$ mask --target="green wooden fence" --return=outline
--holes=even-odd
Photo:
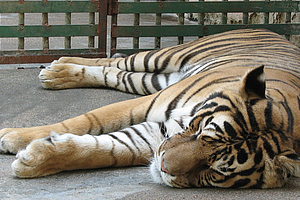
[[[0,26],[0,38],[18,38],[18,47],[17,51],[5,51],[3,45],[0,54],[0,63],[21,63],[44,62],[51,62],[52,60],[64,55],[75,55],[89,57],[104,57],[106,54],[106,32],[107,4],[103,1],[66,1],[52,0],[28,1],[21,0],[17,1],[0,1],[0,13],[18,13],[18,25],[12,26]],[[42,49],[34,50],[26,50],[24,47],[24,39],[32,37],[38,37],[42,38]],[[29,13],[41,13],[40,17],[42,18],[42,25],[28,25],[24,23],[25,14]],[[65,13],[65,25],[53,25],[48,22],[48,13]],[[71,46],[72,38],[78,36],[84,36],[88,37],[88,43],[84,49],[72,49]],[[88,13],[88,24],[72,25],[71,14],[74,13]],[[49,49],[49,37],[65,37],[64,45],[64,49]],[[99,20],[105,21],[105,23],[95,23],[96,13],[99,13]],[[95,37],[97,36],[99,41],[97,47],[95,47]]]
[[[144,37],[155,37],[155,48],[160,48],[159,44],[162,37],[171,37],[178,36],[178,44],[183,43],[183,37],[190,36],[200,36],[198,37],[235,29],[248,28],[265,28],[286,36],[288,39],[290,35],[300,35],[300,21],[297,23],[291,23],[291,13],[295,14],[300,11],[300,2],[287,0],[288,1],[251,1],[247,0],[241,1],[229,1],[225,0],[221,1],[206,1],[200,0],[197,2],[186,2],[180,0],[176,2],[167,2],[163,1],[151,2],[147,1],[141,2],[138,0],[133,1],[135,2],[119,2],[114,4],[115,8],[113,13],[112,34],[112,53],[121,52],[129,54],[149,49],[139,48],[139,38]],[[140,13],[154,13],[156,16],[156,24],[149,26],[148,25],[142,26],[138,24],[138,18]],[[178,15],[178,25],[161,25],[161,16],[166,13],[174,13]],[[205,24],[204,17],[204,13],[222,13],[222,23],[218,24]],[[122,37],[134,37],[132,48],[124,49],[117,49],[117,39]],[[131,25],[118,25],[117,16],[123,15],[126,14],[135,14],[135,22]],[[182,19],[184,13],[198,13],[198,23],[191,25],[185,25]],[[242,13],[242,24],[227,24],[227,13]],[[282,23],[270,23],[269,14],[275,12],[285,12],[285,21]],[[264,13],[264,19],[262,24],[250,24],[249,19],[250,13]]]
[[[187,37],[200,37],[233,29],[248,28],[265,28],[286,36],[287,39],[300,34],[300,16],[298,17],[300,10],[300,1],[294,1],[290,0],[282,1],[273,1],[269,0],[261,1],[252,1],[248,0],[234,1],[223,0],[219,1],[208,1],[202,0],[186,2],[183,0],[174,1],[148,0],[48,0],[5,0],[0,2],[0,21],[2,13],[15,13],[18,18],[18,25],[0,25],[0,39],[11,38],[18,38],[17,50],[7,50],[4,46],[0,44],[0,64],[7,63],[19,63],[50,62],[58,57],[67,55],[89,57],[105,57],[107,50],[107,31],[111,29],[110,38],[110,50],[111,54],[118,52],[129,54],[150,49],[157,49],[162,47],[161,43],[165,38],[176,37],[178,44],[184,43]],[[28,38],[34,38],[41,38],[42,42],[42,48],[33,50],[25,49],[24,42]],[[32,25],[26,24],[24,19],[27,13],[39,13],[42,23],[38,25]],[[65,23],[60,25],[50,23],[47,16],[52,13],[63,13],[65,16]],[[85,48],[76,49],[71,46],[73,38],[82,36],[89,37]],[[64,37],[64,48],[56,49],[49,48],[49,38]],[[72,16],[73,13],[88,13],[88,23],[84,24],[73,23]],[[221,14],[221,22],[216,24],[207,23],[207,17],[214,13]],[[232,24],[228,23],[228,16],[233,13],[237,14],[241,16],[241,22],[237,24]],[[252,23],[250,16],[256,13],[263,13],[263,21],[260,23]],[[175,14],[176,23],[167,24],[163,21],[166,14]],[[285,20],[278,22],[272,21],[271,17],[273,13],[283,13]],[[155,17],[153,24],[143,23],[142,18],[146,14]],[[153,38],[153,46],[145,49],[141,43],[146,39]],[[122,38],[129,38],[132,43],[129,47],[121,47]],[[184,16],[191,13],[196,14],[196,21],[192,23],[188,20]],[[125,24],[121,21],[129,15],[133,17],[131,23]],[[111,19],[111,27],[107,27],[107,18]]]

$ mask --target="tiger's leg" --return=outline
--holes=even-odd
[[[71,63],[80,65],[91,66],[98,66],[113,67],[118,68],[125,71],[140,72],[168,73],[179,72],[181,69],[181,64],[182,58],[180,58],[184,49],[183,45],[177,45],[177,46],[150,51],[140,52],[126,57],[118,58],[104,58],[92,59],[76,57],[62,57],[56,62],[63,63]]]
[[[124,129],[120,131],[98,136],[87,135],[79,136],[71,134],[66,134],[60,135],[53,132],[49,137],[33,141],[25,150],[20,151],[17,155],[17,160],[13,161],[12,168],[16,175],[23,178],[28,178],[48,175],[68,170],[83,169],[89,169],[109,167],[144,165],[150,162],[155,150],[164,138],[164,129],[162,124],[153,122],[144,122],[144,123],[132,126]]]
[[[142,97],[105,106],[94,110],[74,118],[68,119],[62,122],[50,125],[27,128],[9,128],[0,130],[0,152],[16,153],[20,150],[26,148],[27,145],[34,140],[37,139],[49,136],[50,132],[54,131],[60,134],[69,133],[77,135],[91,134],[92,135],[98,135],[115,131],[139,123],[144,122],[148,107],[155,95],[151,95]]]
[[[52,65],[41,71],[39,77],[43,87],[49,89],[61,89],[81,87],[108,87],[117,89],[123,91],[142,95],[154,93],[170,85],[179,81],[181,77],[181,73],[162,74],[139,72],[130,72],[122,70],[117,68],[100,66],[98,67],[88,67],[88,66],[65,63],[53,62]]]

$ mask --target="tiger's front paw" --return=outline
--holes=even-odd
[[[63,89],[81,87],[83,86],[85,71],[85,67],[83,66],[72,64],[66,64],[68,63],[63,64],[57,61],[53,61],[51,65],[40,71],[39,78],[43,88],[50,89]]]
[[[27,132],[26,129],[20,129],[14,128],[16,129],[11,128],[8,128],[0,130],[0,152],[16,154],[19,150],[24,149],[25,149],[27,145],[31,142],[32,138],[31,137],[27,137],[26,132]]]
[[[26,149],[19,152],[16,157],[17,158],[12,164],[12,169],[15,175],[21,178],[32,178],[37,177],[44,176],[57,173],[63,171],[68,162],[68,158],[72,156],[72,148],[68,148],[69,146],[65,144],[69,142],[69,135],[72,134],[59,135],[55,132],[51,132],[50,136],[42,139],[35,140],[29,145],[28,145]]]

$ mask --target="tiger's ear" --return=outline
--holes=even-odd
[[[300,158],[298,154],[292,149],[289,150],[284,152],[280,154],[275,157],[274,163],[279,169],[279,171],[283,177],[287,178],[290,176],[300,177]]]
[[[244,77],[242,83],[242,93],[244,93],[247,97],[247,99],[260,98],[265,98],[266,85],[265,80],[264,67],[263,65],[250,70]]]

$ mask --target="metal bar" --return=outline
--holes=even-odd
[[[98,35],[97,30],[99,25],[54,25],[48,26],[32,25],[22,27],[18,26],[0,26],[0,37],[11,37],[9,38],[18,37],[55,37],[76,36],[96,36]],[[106,35],[106,31],[104,34]]]
[[[156,26],[160,26],[161,24],[161,13],[156,13],[156,15],[155,22]],[[161,37],[155,37],[155,48],[161,48]],[[162,1],[160,0],[159,0],[157,1]]]
[[[178,13],[178,25],[184,25],[184,13]],[[184,37],[182,36],[178,36],[178,40],[177,44],[183,44],[184,41]],[[181,2],[185,2],[185,0],[180,0]]]
[[[24,23],[24,13],[19,13],[18,15],[19,17],[19,21],[18,23],[19,27],[17,27],[21,30],[23,29],[25,24]],[[19,51],[23,51],[24,49],[24,37],[18,37],[18,49]]]
[[[71,56],[84,57],[95,58],[104,57],[106,56],[105,52],[100,52],[96,51],[92,52],[85,49],[81,50],[76,49],[75,51],[73,50],[66,51],[62,50],[50,50],[50,51],[46,53],[42,50],[43,51],[26,51],[24,54],[20,55],[16,55],[15,52],[3,52],[3,55],[0,55],[0,64],[5,64],[10,63],[8,64],[35,63],[48,63],[61,57],[62,56]]]
[[[167,2],[118,2],[118,14],[143,13],[188,13],[192,12],[199,13],[211,13],[234,12],[300,12],[300,1],[268,1],[270,2],[262,1],[234,1],[222,2],[218,1],[190,2]]]
[[[42,22],[43,24],[46,28],[50,26],[48,22],[48,13],[42,13]],[[43,49],[46,51],[50,50],[49,49],[49,37],[42,37],[43,41]]]
[[[112,33],[117,31],[116,29],[118,22],[117,17],[118,19],[118,15],[117,12],[115,12],[118,8],[118,1],[116,0],[110,0],[110,7],[109,11],[111,14],[111,45],[110,56],[114,55],[116,53],[117,45],[117,37],[112,34]]]
[[[205,13],[198,13],[198,24],[200,25],[204,25],[204,19],[205,15],[204,17]],[[204,0],[199,0],[200,2],[204,2]]]
[[[134,16],[133,25],[135,26],[139,26],[140,22],[140,15],[139,13],[135,13]],[[137,48],[138,50],[139,46],[139,37],[133,37],[133,48]],[[140,0],[134,0],[134,2],[140,2]]]
[[[65,39],[65,49],[70,49],[71,47],[71,38],[70,36],[66,36]],[[69,13],[65,13],[65,24],[67,25],[71,25],[71,13],[67,12]]]
[[[243,24],[248,24],[249,22],[248,21],[249,17],[248,16],[248,12],[243,12]],[[244,2],[249,3],[249,0],[243,0]]]
[[[59,1],[61,0],[53,1],[49,1],[46,3],[42,1],[28,1],[24,2],[24,0],[20,0],[18,1],[0,1],[0,13],[63,13],[72,12],[70,13],[79,12],[97,12],[97,5],[98,1]],[[24,3],[18,3],[22,1]]]
[[[107,24],[108,6],[108,0],[102,0],[98,1],[97,11],[99,14],[99,22],[97,31],[98,39],[98,51],[105,55],[104,57],[106,57],[106,53],[107,37]],[[91,24],[90,26],[92,26]]]
[[[286,34],[290,35],[295,34],[300,34],[300,24],[227,24],[225,25],[179,25],[173,26],[175,25],[148,26],[141,26],[137,27],[127,26],[118,26],[118,30],[112,30],[112,37],[153,37],[157,36],[164,37],[191,36],[202,36],[209,35],[217,33],[236,29],[249,28],[263,28],[268,29],[282,35]]]
[[[204,23],[205,13],[198,13],[198,25],[204,25]],[[199,0],[200,2],[204,2],[204,0]],[[198,36],[199,39],[201,36]]]
[[[222,22],[220,23],[224,24],[227,24],[227,12],[223,12],[222,15]],[[223,2],[227,2],[229,0],[222,0]]]
[[[94,46],[95,42],[95,37],[93,36],[88,36],[88,48],[94,48],[95,44]],[[96,25],[95,24],[95,14],[94,12],[90,12],[89,15],[89,24],[92,26]]]
[[[264,24],[269,24],[269,12],[265,12],[264,15]],[[266,2],[270,2],[270,0],[265,0]]]
[[[291,22],[291,12],[286,12],[286,18],[285,23],[286,23],[290,24]],[[290,40],[290,35],[287,35],[286,33],[285,38],[288,40]],[[285,0],[289,2],[292,0]]]

